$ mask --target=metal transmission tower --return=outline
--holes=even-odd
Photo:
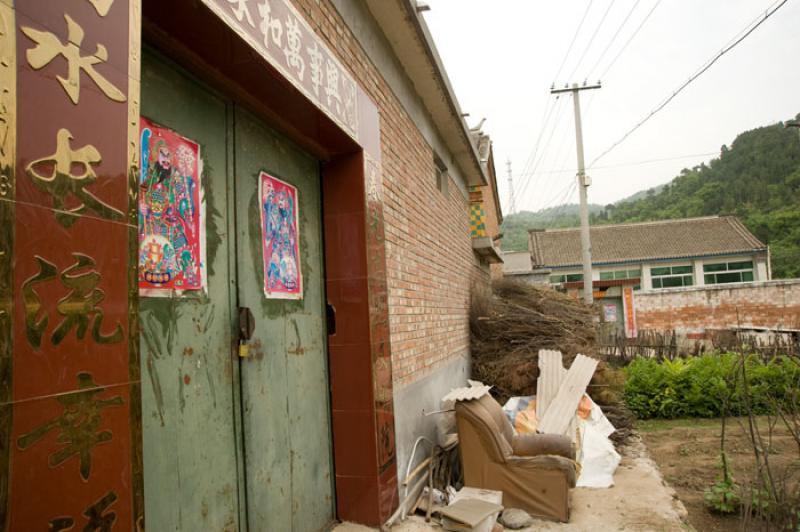
[[[508,187],[509,187],[509,210],[510,214],[516,214],[515,196],[514,192],[512,175],[511,166],[511,162],[509,158],[507,161]]]
[[[551,88],[551,94],[557,94],[567,92],[572,92],[574,107],[578,171],[577,175],[580,195],[581,248],[582,252],[583,274],[583,297],[586,304],[593,304],[592,277],[591,248],[587,194],[587,189],[590,184],[590,180],[585,173],[581,117],[580,111],[579,92],[583,90],[598,89],[602,87],[599,82],[595,85],[585,85],[580,86],[574,82],[571,87],[567,86],[561,89]]]

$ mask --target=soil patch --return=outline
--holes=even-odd
[[[739,516],[726,517],[711,513],[704,507],[704,491],[717,480],[719,473],[719,442],[721,423],[718,419],[694,419],[690,420],[654,420],[637,422],[637,428],[645,442],[653,460],[657,463],[664,478],[675,490],[687,509],[690,523],[698,531],[721,532],[739,529]],[[737,419],[727,419],[726,449],[735,480],[741,485],[752,478],[754,460],[748,435]],[[775,425],[770,460],[776,471],[794,471],[796,480],[800,467],[797,445],[784,426]],[[766,432],[768,423],[766,418],[759,418],[759,426]]]

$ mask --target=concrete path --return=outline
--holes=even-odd
[[[686,510],[675,494],[674,490],[665,484],[655,463],[650,459],[642,442],[638,438],[622,451],[623,458],[615,474],[615,486],[607,489],[575,488],[571,493],[572,516],[570,523],[555,523],[537,519],[532,526],[524,529],[525,532],[542,531],[576,532],[603,531],[652,531],[675,532],[692,530],[686,519]],[[442,531],[440,526],[426,524],[421,517],[414,516],[392,528],[392,532],[420,532],[433,530]],[[334,532],[369,532],[375,529],[344,523],[334,528]]]

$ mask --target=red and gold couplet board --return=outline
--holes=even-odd
[[[130,254],[136,238],[135,193],[130,178],[136,164],[129,123],[138,112],[138,3],[128,0],[24,0],[11,5],[9,0],[2,0],[4,35],[11,37],[0,51],[13,50],[11,94],[15,100],[15,155],[3,215],[13,214],[13,244],[0,259],[9,261],[8,273],[0,266],[0,274],[11,280],[9,319],[0,322],[8,331],[0,356],[10,352],[0,390],[0,465],[7,487],[0,489],[0,527],[9,530],[133,530],[141,521],[140,397],[136,321],[135,257]]]

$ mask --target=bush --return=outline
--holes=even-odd
[[[726,415],[744,415],[746,410],[740,379],[736,379],[737,372],[742,372],[739,354],[725,353],[659,362],[653,359],[637,358],[626,369],[625,399],[630,409],[640,418],[716,417],[722,415],[723,405],[727,400]],[[754,355],[743,358],[749,383],[751,408],[754,414],[772,413],[775,401],[782,401],[800,382],[800,367],[785,357],[777,357],[766,363]]]

